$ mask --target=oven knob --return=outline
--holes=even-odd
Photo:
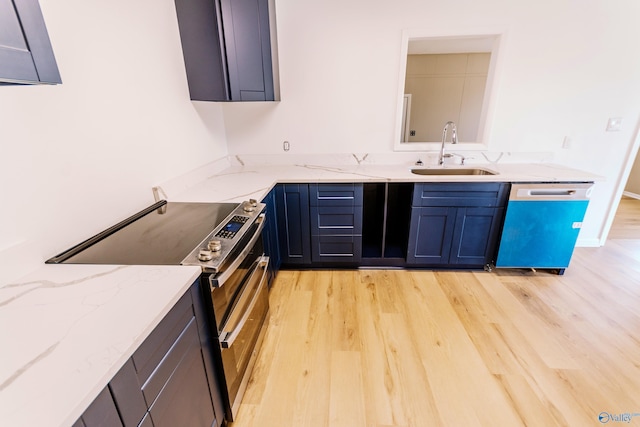
[[[210,251],[217,252],[221,250],[221,247],[222,245],[220,240],[212,240],[208,242],[208,247]]]
[[[199,251],[198,258],[201,261],[209,261],[213,259],[213,255],[211,250],[206,249],[202,249]]]
[[[257,201],[253,199],[248,200],[250,201],[245,201],[244,203],[243,210],[246,212],[253,212],[255,209],[257,205]]]

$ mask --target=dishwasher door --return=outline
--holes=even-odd
[[[542,183],[538,184],[513,184],[511,190],[495,267],[504,268],[538,268],[559,269],[559,275],[568,267],[589,201],[593,183]]]

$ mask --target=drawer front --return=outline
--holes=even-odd
[[[141,384],[145,383],[194,316],[191,294],[188,291],[176,304],[132,356],[133,361],[138,378]]]
[[[362,206],[337,206],[333,207],[310,207],[311,235],[358,235],[362,234],[362,224],[363,210]]]
[[[85,411],[80,418],[74,423],[72,427],[100,427],[104,426],[113,427],[123,427],[115,404],[108,387],[105,387],[92,403]]]
[[[359,183],[346,184],[340,183],[338,184],[309,184],[310,196],[310,206],[362,206],[363,194],[363,185]]]
[[[193,318],[174,344],[166,354],[162,361],[144,384],[142,388],[143,394],[148,405],[152,405],[166,384],[172,376],[184,357],[194,348],[199,347],[199,341],[195,319]]]
[[[150,406],[149,413],[155,427],[196,426],[212,426],[215,421],[211,400],[198,339],[194,322],[181,338],[185,343],[184,353],[178,358],[177,363],[171,367],[171,375],[163,385],[157,397]]]
[[[165,316],[142,344],[110,381],[108,386],[86,411],[73,427],[103,426],[148,427],[187,425],[214,427],[223,419],[224,411],[211,359],[210,346],[205,310],[200,289],[200,281],[196,281]]]
[[[500,183],[417,183],[414,188],[414,192],[412,205],[417,207],[420,206],[446,206],[451,207],[466,206],[487,207],[504,206],[506,202],[506,198],[508,194],[508,184]]]
[[[349,263],[360,262],[362,255],[362,238],[360,235],[348,236],[322,235],[324,236],[312,236],[312,262],[342,262]]]
[[[147,405],[141,390],[142,386],[138,379],[132,359],[129,359],[125,364],[109,383],[109,387],[119,411],[124,425],[124,427],[137,427],[147,412]]]

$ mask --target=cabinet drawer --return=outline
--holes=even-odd
[[[137,427],[147,412],[147,405],[141,390],[142,385],[139,381],[132,361],[130,358],[109,383],[109,387],[119,411],[124,427]]]
[[[132,358],[140,384],[144,384],[194,316],[191,294],[188,291],[176,304],[132,356]]]
[[[198,347],[198,336],[195,318],[192,318],[191,321],[166,354],[161,362],[156,368],[153,373],[143,385],[142,390],[145,399],[150,406],[153,403],[174,373],[181,362],[192,349]]]
[[[414,192],[412,206],[444,206],[453,207],[464,206],[485,207],[504,206],[508,193],[508,184],[500,183],[417,183],[414,188]]]
[[[333,207],[311,207],[310,211],[311,229],[312,235],[325,235],[329,234],[348,235],[357,235],[362,234],[362,215],[363,211],[362,206],[335,206]]]
[[[182,353],[170,363],[166,372],[171,374],[163,384],[156,399],[150,403],[149,413],[155,427],[194,426],[214,426],[216,420],[211,403],[210,394],[197,335],[194,321],[179,341],[184,342],[183,348],[175,353]],[[168,357],[174,352],[173,348]],[[158,369],[163,369],[162,364]]]
[[[360,235],[348,236],[325,235],[321,236],[312,236],[312,262],[358,262],[361,260],[362,242],[362,238]]]
[[[211,343],[206,322],[206,313],[200,290],[200,282],[196,281],[165,316],[142,344],[110,381],[108,386],[82,416],[73,427],[98,426],[151,427],[186,425],[215,427],[222,420],[224,411],[211,356]]]
[[[310,206],[362,206],[363,194],[363,185],[358,183],[347,184],[345,183],[337,184],[309,184],[310,196]]]
[[[92,403],[85,411],[82,415],[71,427],[100,427],[104,426],[113,427],[122,427],[122,424],[118,414],[118,411],[110,393],[109,388],[105,387]]]

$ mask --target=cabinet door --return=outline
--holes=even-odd
[[[311,260],[311,253],[309,213],[309,190],[307,184],[279,184],[276,188],[279,243],[282,262],[284,264],[294,264],[301,265],[310,264]]]
[[[134,427],[138,426],[147,413],[148,407],[141,390],[142,385],[139,381],[136,372],[132,359],[129,359],[125,364],[109,383],[109,387],[121,417],[124,427]]]
[[[450,264],[470,266],[482,266],[491,262],[495,255],[498,232],[498,228],[501,218],[503,208],[458,208],[456,216],[456,221],[450,258]]]
[[[61,83],[60,77],[47,32],[43,17],[37,0],[0,0],[0,80],[12,83]]]
[[[268,269],[269,277],[269,285],[272,282],[280,267],[281,262],[280,251],[278,236],[278,230],[276,206],[276,190],[272,189],[269,193],[263,200],[266,205],[265,211],[266,215],[266,222],[263,233],[263,239],[265,252],[269,257],[269,265]]]
[[[92,403],[85,411],[82,415],[79,420],[74,423],[73,427],[123,427],[115,405],[108,387],[105,387]]]
[[[275,33],[274,5],[273,0],[175,0],[183,54],[191,99],[203,101],[271,101],[279,99],[277,84],[277,75],[273,69],[272,46],[276,44],[272,37]]]
[[[226,53],[231,96],[231,100],[248,101],[263,101],[274,100],[273,74],[272,67],[269,13],[269,7],[268,0],[221,0],[221,4],[224,38],[226,46]]]
[[[456,216],[456,208],[446,207],[413,207],[412,212],[409,242],[407,258],[407,264],[414,264],[437,265],[448,264]]]
[[[220,12],[216,6],[217,2],[210,0],[175,0],[175,4],[185,67],[191,100],[206,101],[230,101],[226,69],[227,67],[224,52],[224,44],[221,38],[221,27]]]
[[[150,389],[148,395],[157,397],[150,406],[149,411],[154,427],[195,426],[211,426],[215,421],[206,374],[203,363],[196,323],[193,319],[192,321],[169,351],[148,382]],[[160,376],[159,382],[154,381],[156,376]],[[143,392],[147,392],[144,385]],[[153,389],[159,385],[159,389]]]
[[[202,287],[197,281],[191,288],[191,294],[193,302],[195,318],[198,325],[198,331],[204,364],[211,396],[215,418],[220,423],[224,418],[224,410],[223,401],[219,385],[218,373],[214,364],[214,349],[218,346],[218,342],[212,330],[216,328],[210,326],[207,320],[208,316],[206,306],[207,299],[204,297],[203,292],[209,292],[208,282],[206,279],[202,279],[204,283]]]

